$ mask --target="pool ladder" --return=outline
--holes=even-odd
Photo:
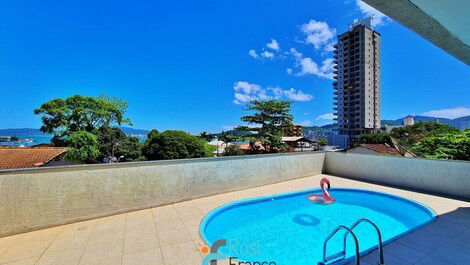
[[[319,262],[318,265],[332,265],[340,262],[344,260],[346,256],[346,243],[348,234],[351,234],[354,240],[355,246],[355,261],[356,265],[360,265],[359,244],[358,238],[353,231],[359,224],[364,222],[368,223],[374,227],[377,233],[378,237],[379,245],[378,250],[379,248],[379,261],[378,265],[384,265],[383,249],[382,238],[380,230],[375,223],[365,218],[362,218],[358,220],[349,228],[343,225],[339,226],[325,239],[323,249],[323,261]],[[343,239],[343,251],[333,254],[329,256],[326,256],[327,250],[327,244],[330,239],[340,230],[345,230],[346,232]]]

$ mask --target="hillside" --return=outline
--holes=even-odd
[[[234,130],[229,130],[224,132],[230,135],[239,136],[247,136],[251,134],[252,133],[240,131]],[[221,132],[222,133],[218,133],[212,134],[217,137],[218,137],[223,133]]]
[[[10,128],[8,129],[0,129],[0,136],[14,136],[18,135],[33,136],[44,136],[48,134],[45,134],[38,129],[28,128]]]
[[[437,120],[435,119],[439,119],[439,122],[443,124],[449,125],[461,130],[468,128],[470,128],[470,116],[466,116],[454,119],[440,118],[431,117],[427,116],[422,116],[416,115],[418,116],[413,116],[416,123],[417,122],[433,122]],[[401,119],[391,120],[382,120],[382,125],[397,126],[402,125],[403,123],[404,118],[399,118]]]
[[[439,119],[440,123],[455,127],[456,128],[460,130],[464,130],[465,129],[470,128],[470,116],[467,116],[456,118],[457,119],[438,118],[428,116],[423,116],[415,115],[417,116],[413,116],[416,123],[417,122],[433,122],[437,120],[435,119]],[[382,120],[381,123],[383,125],[394,126],[398,126],[403,125],[403,121],[405,117],[394,120]],[[332,130],[336,128],[336,124],[330,124],[326,125],[320,127],[322,128]],[[306,128],[310,128],[308,127],[303,127]],[[318,126],[314,126],[312,127],[316,127]]]
[[[0,129],[0,136],[20,136],[20,135],[24,137],[27,136],[46,136],[49,134],[45,134],[38,129],[30,128],[11,128],[7,129]],[[128,127],[117,127],[120,128],[125,134],[130,135],[147,135],[150,131],[148,130],[136,129]]]
[[[319,137],[325,137],[329,135],[335,134],[335,131],[332,129],[336,128],[336,125],[334,124],[330,124],[332,125],[318,126],[303,126],[302,129],[304,137],[310,138]]]
[[[130,135],[149,135],[147,134],[151,131],[150,130],[138,129],[136,129],[128,127],[117,127],[120,128],[125,134]]]

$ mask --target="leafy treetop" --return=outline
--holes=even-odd
[[[200,133],[198,137],[207,141],[212,141],[210,140],[214,139],[215,136],[211,134],[206,132],[207,131],[204,131]]]
[[[147,139],[143,146],[143,155],[149,160],[177,159],[190,158],[198,158],[207,156],[209,151],[206,147],[206,142],[198,137],[190,135],[187,132],[170,130],[160,133],[153,129],[148,135]]]
[[[413,144],[424,138],[438,135],[446,133],[458,133],[459,131],[455,128],[451,126],[442,124],[435,122],[418,122],[413,125],[400,128],[394,128],[389,134],[391,137],[396,138],[408,145]]]
[[[286,101],[278,101],[274,100],[262,101],[254,100],[247,106],[246,110],[256,112],[252,115],[243,116],[241,120],[249,125],[255,125],[254,127],[244,126],[240,126],[235,130],[251,132],[254,133],[248,137],[246,137],[253,141],[261,141],[268,152],[275,152],[280,150],[284,146],[281,141],[282,133],[282,127],[292,125],[293,117],[290,113],[290,110],[292,102]]]
[[[434,122],[421,122],[413,125],[401,128],[395,128],[389,133],[363,134],[360,139],[360,143],[372,143],[391,144],[391,137],[399,140],[399,144],[403,147],[422,157],[436,159],[470,160],[470,130],[459,132],[456,128]]]
[[[391,141],[389,133],[367,133],[369,134],[364,134],[360,136],[359,142],[362,144],[391,144]]]
[[[441,159],[464,160],[470,160],[470,129],[468,129],[458,133],[446,133],[421,139],[421,140],[412,146],[413,151],[417,153],[426,158]]]
[[[236,136],[228,132],[223,131],[223,132],[219,134],[218,139],[219,140],[224,142],[225,143],[229,143],[234,141],[237,140],[238,136]]]
[[[396,128],[392,129],[390,133],[373,133],[365,134],[361,135],[360,139],[360,143],[375,144],[391,144],[391,137],[398,139],[401,143],[406,145],[410,145],[414,144],[427,137],[436,136],[447,133],[454,134],[459,132],[456,128],[446,125],[435,122],[420,122],[410,126]]]
[[[123,117],[127,107],[127,103],[111,98],[105,96],[93,97],[88,97],[79,95],[75,95],[64,99],[54,99],[41,105],[42,106],[34,110],[35,115],[44,115],[41,117],[43,124],[40,130],[46,133],[52,133],[60,137],[68,136],[75,132],[84,131],[91,132],[95,129],[105,125],[110,125],[114,123],[120,125],[125,123],[130,124],[130,119]]]
[[[133,161],[141,159],[141,145],[138,138],[134,137],[128,137],[121,129],[113,127],[106,126],[102,126],[94,131],[94,133],[97,137],[101,160],[106,157],[109,157],[119,159],[122,155],[122,158],[118,161]]]
[[[321,137],[322,138],[318,138],[318,143],[320,146],[324,146],[327,145],[327,138]]]
[[[69,147],[66,154],[64,158],[69,161],[84,163],[94,163],[98,157],[99,153],[97,137],[91,133],[85,131],[76,132],[71,134],[67,139],[67,143]]]

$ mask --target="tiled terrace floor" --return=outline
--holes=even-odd
[[[138,211],[61,226],[8,237],[0,238],[0,264],[7,265],[53,264],[57,265],[92,264],[122,264],[191,265],[200,265],[202,258],[195,250],[202,241],[198,234],[198,226],[203,216],[219,205],[241,199],[311,188],[316,187],[323,175],[309,177],[235,192],[227,193],[161,207]],[[328,175],[334,187],[352,187],[386,192],[406,197],[424,203],[436,211],[440,216],[437,221],[406,236],[386,246],[385,251],[386,264],[400,265],[413,264],[427,265],[444,264],[470,264],[470,203],[461,201],[335,177]],[[378,253],[372,253],[360,260],[364,265],[377,264],[376,257]]]

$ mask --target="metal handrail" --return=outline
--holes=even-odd
[[[360,218],[362,219],[357,220],[350,228],[351,231],[361,223],[364,222],[368,223],[374,227],[378,235],[379,247],[379,258],[380,262],[379,265],[383,265],[385,264],[384,262],[383,249],[382,238],[380,230],[376,224],[369,220],[365,218]],[[345,234],[344,237],[344,248],[346,248],[346,243],[347,235],[349,234]]]
[[[327,262],[326,255],[327,244],[330,239],[340,230],[347,230],[346,235],[350,234],[352,235],[355,242],[355,249],[356,257],[355,255],[356,265],[360,265],[359,252],[359,243],[357,238],[353,231],[349,228],[341,225],[342,226],[339,226],[325,239],[323,249],[323,262],[325,263]],[[344,247],[343,252],[346,253],[346,245],[344,242]]]

